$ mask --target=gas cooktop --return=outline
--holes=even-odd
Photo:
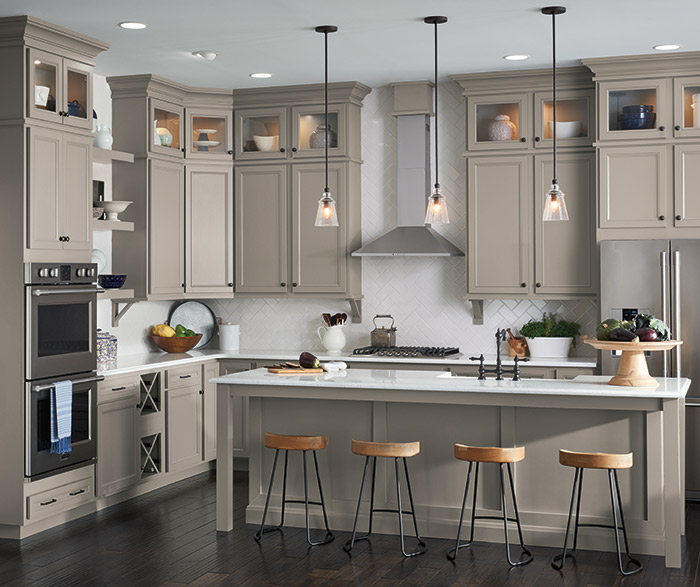
[[[406,358],[425,357],[429,357],[444,358],[451,355],[459,354],[459,348],[455,347],[439,347],[417,346],[406,346],[386,347],[369,346],[358,348],[353,350],[353,355],[370,355],[388,357],[402,357]]]

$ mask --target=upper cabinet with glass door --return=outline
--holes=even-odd
[[[528,141],[532,141],[532,133],[530,111],[530,94],[525,92],[517,94],[499,94],[473,97],[469,96],[467,100],[467,124],[468,130],[467,141],[469,150],[488,150],[519,149],[526,148]]]
[[[278,107],[276,108],[256,108],[237,110],[235,122],[235,158],[240,160],[251,159],[286,159],[288,146],[287,135],[287,108]]]
[[[292,156],[296,158],[325,156],[325,149],[327,140],[329,157],[346,155],[347,129],[345,119],[346,105],[329,105],[327,125],[323,106],[301,106],[292,108]]]
[[[674,79],[674,137],[700,137],[700,77],[684,77]]]
[[[557,147],[578,146],[590,146],[594,135],[595,103],[593,90],[566,90],[557,92],[556,125]],[[552,91],[535,93],[535,147],[551,149],[555,126],[554,119]]]
[[[233,115],[229,112],[215,113],[211,111],[199,110],[194,110],[187,108],[187,135],[186,159],[231,160],[233,152],[231,123]]]
[[[36,49],[30,48],[28,52],[28,78],[29,82],[27,112],[29,117],[80,128],[92,129],[93,119],[92,96],[92,67],[74,60]]]
[[[150,98],[150,122],[149,129],[150,133],[149,150],[155,153],[159,153],[179,158],[183,158],[185,150],[183,143],[183,129],[184,107],[169,103],[162,100]]]

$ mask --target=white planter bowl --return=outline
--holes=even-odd
[[[556,133],[557,138],[574,138],[580,136],[581,128],[581,121],[571,121],[567,122],[561,121],[557,121],[556,123],[557,135]],[[554,122],[549,120],[549,127],[550,135],[553,134]]]
[[[564,358],[568,357],[570,347],[573,341],[573,337],[537,337],[535,338],[526,338],[527,344],[530,352],[530,356],[534,358]]]
[[[270,136],[262,136],[254,135],[253,139],[256,146],[259,151],[271,151],[275,149],[275,143],[278,139],[278,135]]]
[[[118,214],[126,210],[128,206],[133,203],[130,201],[102,201],[98,203],[100,207],[102,207],[106,213],[106,220],[118,220]]]

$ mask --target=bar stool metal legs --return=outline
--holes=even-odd
[[[480,519],[502,520],[504,527],[506,556],[508,563],[512,566],[518,566],[526,564],[533,560],[533,554],[525,547],[523,537],[512,475],[511,462],[499,462],[502,516],[476,515],[476,506],[479,468],[480,462],[476,461],[472,506],[470,537],[468,542],[460,542],[465,508],[469,490],[471,474],[474,461],[470,461],[466,479],[465,489],[455,547],[449,550],[446,554],[448,560],[454,561],[460,549],[471,546],[474,540],[475,520]],[[507,522],[515,522],[517,526],[520,544],[524,558],[514,562],[511,556]],[[509,518],[507,513],[504,471],[504,464],[507,465],[508,476],[514,510],[514,518]]]
[[[320,501],[309,501],[307,463],[307,450],[302,450],[304,481],[304,500],[294,500],[286,498],[286,494],[288,459],[289,449],[276,448],[275,455],[266,501],[260,528],[254,535],[255,540],[260,543],[264,534],[275,531],[281,531],[284,523],[286,504],[291,503],[305,504],[306,540],[311,547],[329,543],[334,540],[334,536],[329,528],[317,458],[315,450],[311,450],[313,456]],[[280,523],[275,526],[265,526],[276,470],[280,450],[285,450],[281,514]],[[309,518],[309,505],[316,505],[322,507],[326,534],[322,540],[316,541],[311,541]]]
[[[580,523],[580,508],[583,479],[583,468],[576,468],[565,537],[564,546],[561,554],[554,556],[551,561],[551,566],[557,570],[562,570],[567,556],[573,556],[576,552],[578,532],[579,527],[597,527],[613,529],[615,533],[615,538],[619,572],[626,577],[637,573],[643,569],[643,563],[631,556],[627,535],[616,469],[608,469],[608,475],[613,523],[612,525],[585,523]],[[629,562],[636,567],[629,571],[624,571],[619,536],[621,529],[625,546],[625,554]],[[574,528],[573,548],[567,550],[569,533],[575,500],[577,504]],[[618,526],[618,507],[620,516],[620,523]]]

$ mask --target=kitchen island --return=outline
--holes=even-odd
[[[587,376],[568,381],[558,380],[486,381],[425,371],[377,370],[354,369],[336,374],[279,377],[261,369],[213,378],[217,385],[217,530],[228,531],[233,527],[232,465],[233,461],[234,397],[249,397],[250,457],[248,523],[260,523],[274,451],[262,447],[263,433],[329,435],[329,446],[318,455],[332,529],[351,530],[364,459],[350,453],[351,438],[378,441],[421,441],[421,453],[409,461],[419,524],[424,537],[455,538],[467,465],[453,458],[453,443],[489,446],[525,446],[526,458],[516,466],[515,484],[526,543],[547,546],[562,546],[574,470],[558,465],[558,448],[576,451],[623,453],[634,451],[635,467],[620,473],[621,491],[632,552],[665,556],[667,567],[680,567],[684,507],[682,477],[684,398],[691,382],[687,379],[660,379],[656,389],[608,386],[608,377]],[[610,506],[606,474],[594,471],[588,473],[581,508],[581,523],[610,523]],[[478,514],[499,515],[498,467],[484,467],[480,479]],[[584,549],[614,550],[613,532],[598,528],[582,528],[578,545]],[[376,502],[380,508],[391,507],[394,500],[392,469],[378,462]],[[501,522],[483,520],[477,525],[476,540],[503,541]],[[301,465],[291,455],[288,492],[296,499],[302,494]],[[396,533],[396,519],[392,514],[375,515],[376,532]],[[304,526],[303,507],[288,506],[286,524]],[[276,485],[271,503],[272,521],[279,515],[280,486]],[[312,512],[311,524],[320,527],[320,512]]]

